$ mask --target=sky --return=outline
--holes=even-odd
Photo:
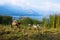
[[[42,17],[42,16],[46,17],[52,14],[60,14],[60,0],[0,0],[0,15],[6,15],[19,16],[33,16],[40,17],[38,16]]]

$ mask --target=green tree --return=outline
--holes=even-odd
[[[10,16],[0,16],[0,24],[2,24],[6,25],[11,24],[12,20],[12,17]]]
[[[45,29],[46,28],[48,24],[48,20],[45,18],[43,18],[42,21],[42,25]]]
[[[20,18],[18,21],[22,23],[24,24],[22,25],[26,25],[31,24],[32,26],[33,23],[31,18],[27,17],[22,17],[24,18]]]

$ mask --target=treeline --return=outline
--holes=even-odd
[[[50,15],[49,18],[42,18],[41,22],[39,19],[39,21],[34,19],[32,19],[28,17],[19,18],[17,21],[22,23],[24,25],[28,25],[29,24],[33,25],[33,24],[37,25],[38,23],[41,27],[48,28],[52,28],[50,27],[56,28],[60,27],[60,15]],[[8,25],[11,24],[12,20],[12,17],[10,16],[1,16],[0,14],[0,24]]]
[[[28,25],[29,24],[33,25],[34,24],[38,24],[42,27],[47,28],[52,28],[50,27],[57,28],[60,26],[60,15],[50,15],[49,18],[42,18],[42,20],[40,21],[33,19],[32,19],[28,17],[24,18],[24,17],[19,19],[18,21],[23,23],[23,25]]]
[[[12,17],[10,16],[4,16],[0,15],[0,24],[7,25],[11,24],[12,20]]]
[[[42,25],[43,27],[47,27],[51,28],[51,27],[55,28],[59,28],[60,24],[60,15],[50,15],[49,18],[43,18],[42,21]]]
[[[32,19],[28,17],[22,17],[24,18],[19,18],[18,22],[20,22],[24,25],[25,25],[32,24],[30,25],[36,24],[40,24],[40,21],[33,19]]]

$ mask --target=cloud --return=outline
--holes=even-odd
[[[49,11],[60,12],[60,2],[59,4],[60,1],[58,0],[57,1],[55,0],[56,1],[50,0],[0,0],[0,5],[6,5],[7,4],[13,6],[18,6],[15,8],[17,9],[17,7],[20,7],[25,10],[33,9],[34,10],[40,12],[40,11],[47,12]],[[44,13],[47,14],[49,13]]]
[[[50,10],[58,12],[60,11],[60,4],[52,4],[52,9]]]
[[[0,0],[0,5],[4,5],[6,3],[4,1]]]

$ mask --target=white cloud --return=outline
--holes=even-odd
[[[0,0],[0,5],[4,5],[6,3],[4,1]]]
[[[33,1],[35,0],[0,0],[0,5],[2,5],[9,4],[13,6],[17,6],[21,7],[25,10],[26,9],[34,8],[41,11],[58,11],[59,13],[60,9],[60,3],[56,3],[52,2],[52,0],[51,1],[45,0],[47,1],[42,0],[44,1],[39,0],[35,1],[37,0]],[[38,3],[38,1],[39,1],[39,2]]]
[[[60,4],[53,4],[52,7],[52,9],[50,10],[58,12],[60,11]]]
[[[32,4],[31,6],[41,11],[58,11],[59,13],[60,9],[60,4],[53,3],[49,2],[46,2],[42,3],[39,5]]]
[[[41,3],[40,5],[32,5],[32,7],[34,7],[38,9],[39,10],[43,11],[47,11],[51,8],[51,4],[46,2],[43,2],[45,3]]]

